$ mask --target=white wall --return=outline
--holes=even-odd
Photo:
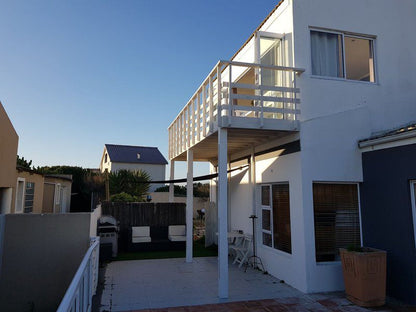
[[[147,172],[150,176],[151,180],[158,181],[164,181],[165,179],[165,175],[166,165],[145,164],[129,163],[122,163],[112,162],[111,165],[111,172],[115,172],[122,169],[133,171],[136,170],[143,170]],[[164,186],[164,184],[151,184],[148,192],[152,192],[159,187]]]
[[[317,264],[315,260],[312,183],[316,181],[337,181],[362,182],[361,155],[357,145],[358,140],[369,137],[372,133],[393,128],[416,120],[416,106],[414,102],[416,95],[416,73],[409,68],[416,68],[416,60],[412,54],[416,47],[413,31],[416,27],[414,15],[416,11],[416,2],[409,0],[396,1],[380,0],[360,0],[344,1],[322,0],[294,0],[294,43],[295,66],[307,69],[297,81],[301,91],[301,137],[302,187],[303,191],[306,258],[308,277],[308,286],[306,291],[311,292],[344,289],[340,262]],[[311,78],[310,27],[319,27],[375,36],[375,54],[377,83],[371,83],[330,79]]]

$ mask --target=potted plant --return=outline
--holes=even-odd
[[[386,252],[381,250],[367,247],[356,247],[350,246],[348,249],[340,248],[340,252],[342,264],[345,287],[345,291],[348,299],[354,303],[360,306],[366,307],[381,306],[385,304],[386,285]]]

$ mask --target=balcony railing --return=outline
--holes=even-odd
[[[298,120],[300,112],[300,100],[299,95],[300,91],[296,84],[296,77],[305,70],[297,68],[228,61],[219,61],[211,72],[168,128],[169,134],[169,158],[173,159],[214,132],[220,127],[296,131],[298,127]]]
[[[91,243],[75,275],[62,300],[56,312],[81,312],[91,311],[92,307],[92,297],[96,291],[98,281],[99,257],[99,237],[91,238]]]

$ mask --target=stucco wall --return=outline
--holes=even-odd
[[[301,91],[301,143],[302,183],[304,212],[306,259],[308,278],[307,292],[344,289],[340,262],[317,264],[315,260],[312,181],[335,181],[358,182],[363,181],[361,155],[357,145],[358,140],[368,137],[374,132],[389,129],[412,121],[416,113],[414,102],[416,95],[415,83],[416,75],[413,71],[405,70],[416,66],[416,60],[412,54],[416,47],[412,31],[416,26],[416,22],[413,15],[416,10],[416,2],[407,0],[398,3],[386,0],[354,0],[346,2],[327,0],[293,0],[294,28],[294,58],[296,67],[306,68],[297,81]],[[375,36],[376,83],[317,78],[311,76],[310,26]]]
[[[18,143],[18,136],[6,112],[1,103],[0,104],[0,162],[1,166],[0,175],[0,187],[15,187],[15,178],[16,162]]]
[[[26,190],[26,183],[34,183],[34,193],[33,208],[32,213],[42,213],[43,202],[44,180],[43,175],[22,171],[17,170],[16,174],[15,183],[17,183],[17,178],[24,179],[25,181],[24,189]],[[11,212],[15,214],[16,198],[16,185],[13,191],[13,198],[12,203],[13,201]],[[25,195],[24,194],[23,199],[24,202]],[[24,212],[24,206],[23,209]]]
[[[89,245],[90,214],[80,214],[34,215],[22,214],[16,215],[11,214],[0,216],[0,241],[0,311],[55,311],[72,279]]]

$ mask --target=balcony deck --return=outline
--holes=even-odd
[[[168,128],[169,134],[169,160],[186,160],[186,150],[193,148],[195,161],[210,161],[216,158],[217,152],[217,132],[220,127],[228,129],[228,152],[231,154],[245,148],[256,145],[291,134],[299,130],[300,100],[299,96],[300,90],[296,86],[296,77],[304,70],[296,68],[227,61],[220,61],[211,72]]]

